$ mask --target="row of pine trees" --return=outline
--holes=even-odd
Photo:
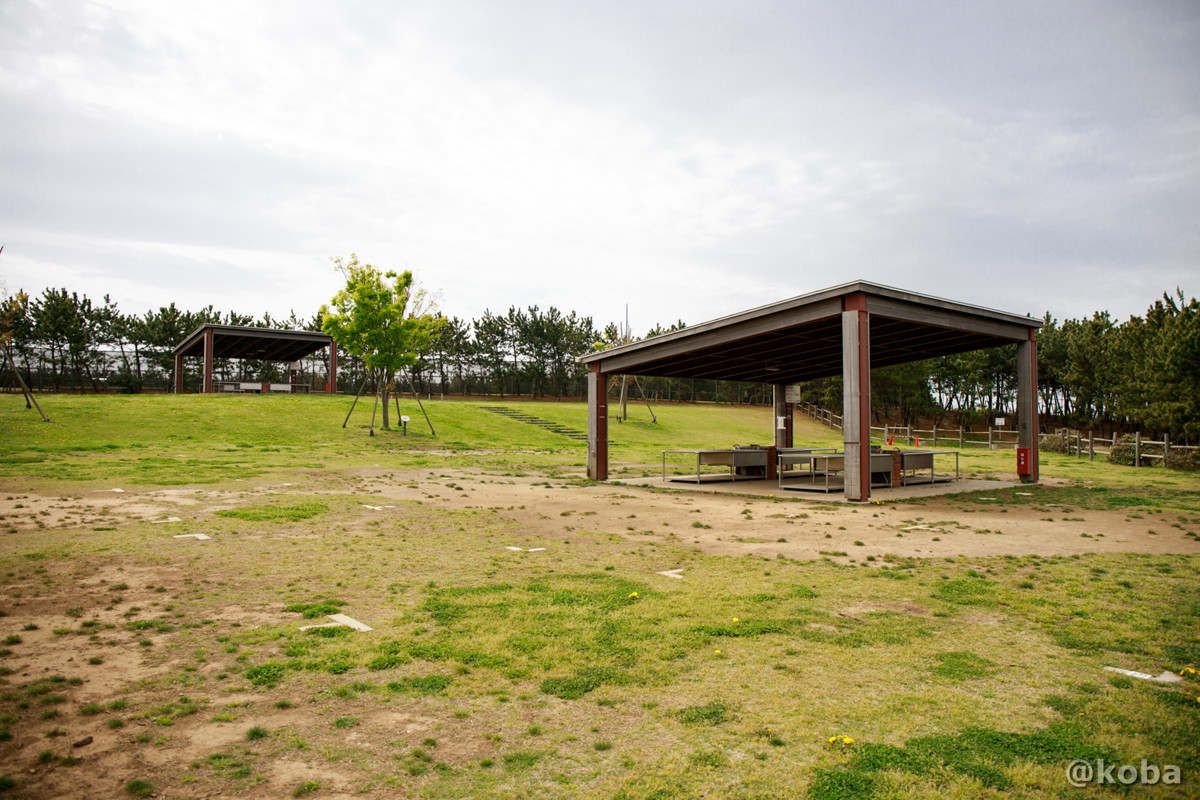
[[[1144,430],[1193,439],[1200,435],[1200,302],[1178,291],[1153,302],[1144,314],[1119,322],[1103,311],[1084,319],[1057,320],[1047,314],[1038,337],[1039,388],[1042,411],[1050,423],[1103,431]],[[126,314],[107,296],[98,302],[64,289],[45,289],[41,295],[11,304],[5,320],[13,361],[31,386],[40,391],[132,392],[166,390],[172,384],[173,348],[195,329],[206,323],[298,330],[321,330],[319,317],[256,317],[207,307],[191,312],[172,304],[141,314]],[[599,330],[590,317],[532,305],[470,319],[447,318],[435,342],[406,377],[422,393],[574,398],[585,392],[585,376],[575,358],[584,353],[635,338],[611,323]],[[903,424],[968,425],[1015,411],[1016,359],[1012,345],[875,370],[872,377],[872,403],[876,420]],[[642,378],[641,387],[652,401],[770,403],[770,387],[733,382]],[[287,367],[281,364],[234,361],[216,365],[220,376],[232,380],[281,380]],[[804,387],[805,400],[836,411],[842,403],[839,380],[814,381]],[[357,391],[365,372],[352,356],[339,360],[339,391]],[[305,362],[302,377],[319,389],[325,385],[324,356],[317,356]],[[0,369],[0,386],[16,386],[7,360]],[[646,331],[649,337],[683,327],[677,322]],[[199,378],[190,371],[184,383],[193,389]]]

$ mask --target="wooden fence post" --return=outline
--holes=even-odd
[[[1170,450],[1170,441],[1168,433],[1164,433],[1163,446],[1163,456],[1162,463],[1165,469],[1166,468]]]
[[[937,429],[935,423],[932,427],[931,435],[932,433],[932,446],[936,447],[937,443]]]
[[[1092,430],[1089,430],[1089,461],[1094,461],[1094,457],[1095,453],[1094,448],[1094,434]]]
[[[988,446],[989,450],[994,449],[993,442],[993,429],[989,424],[988,431]]]
[[[1134,467],[1140,466],[1141,439],[1140,435],[1140,431],[1135,432],[1134,451]]]
[[[959,429],[958,444],[958,449],[964,449],[964,430],[961,424]]]

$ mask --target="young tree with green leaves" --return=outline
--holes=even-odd
[[[352,254],[347,260],[337,257],[330,259],[346,279],[346,284],[320,312],[322,330],[333,338],[339,347],[360,358],[368,371],[374,377],[377,396],[383,401],[383,429],[389,428],[388,399],[397,371],[414,366],[421,355],[431,347],[445,319],[437,316],[427,295],[415,285],[412,272],[381,271],[368,264],[360,263],[356,255]]]

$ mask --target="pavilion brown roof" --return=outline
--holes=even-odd
[[[581,362],[604,373],[729,380],[778,384],[797,382],[842,374],[842,300],[849,295],[866,295],[871,368],[893,365],[1024,341],[1043,323],[1038,319],[911,292],[864,281],[853,281],[579,358]]]
[[[328,334],[317,332],[207,324],[199,327],[174,348],[175,356],[203,356],[205,331],[211,329],[213,333],[213,357],[220,359],[230,358],[285,362],[296,361],[330,346],[333,340]]]

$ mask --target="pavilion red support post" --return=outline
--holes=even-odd
[[[207,328],[204,332],[203,341],[204,345],[203,358],[203,378],[201,391],[204,393],[212,393],[212,375],[214,355],[214,332],[212,328]]]
[[[326,393],[332,394],[336,392],[337,368],[337,343],[331,340],[330,347],[328,378],[326,389]]]
[[[843,374],[843,436],[845,457],[844,470],[845,496],[848,501],[867,502],[870,496],[871,473],[869,413],[870,409],[870,371],[869,326],[866,294],[853,292],[843,299],[842,324]]]
[[[1018,454],[1023,450],[1028,462],[1024,472],[1018,466],[1019,478],[1024,483],[1039,483],[1039,427],[1037,384],[1036,330],[1031,329],[1027,340],[1018,343],[1017,362],[1017,380]]]
[[[177,394],[182,394],[184,389],[183,369],[184,367],[184,356],[180,353],[175,354],[174,383],[174,392]]]
[[[588,448],[587,471],[590,480],[603,481],[608,480],[608,431],[607,388],[608,376],[600,371],[600,364],[590,364],[589,368],[588,381]]]
[[[793,415],[793,409],[792,404],[786,402],[786,392],[787,386],[783,384],[773,384],[773,421],[775,429],[774,443],[776,447],[790,448],[794,446]]]

